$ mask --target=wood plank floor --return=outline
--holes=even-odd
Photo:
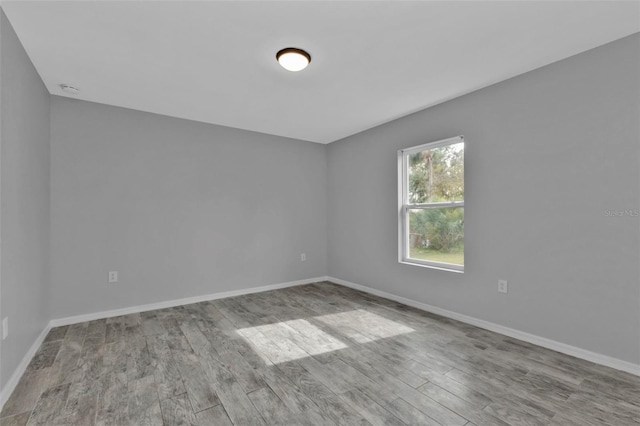
[[[52,329],[0,415],[0,425],[444,425],[640,425],[640,378],[630,375],[330,283],[319,283],[84,323]]]

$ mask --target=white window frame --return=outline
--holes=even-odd
[[[455,207],[464,207],[464,201],[454,202],[445,202],[421,204],[411,204],[409,201],[409,165],[408,160],[410,155],[426,150],[464,142],[464,136],[457,136],[455,137],[428,143],[404,149],[398,150],[398,259],[399,263],[407,264],[461,273],[464,273],[464,265],[459,265],[441,262],[428,261],[419,259],[414,259],[409,257],[409,210],[421,209]]]

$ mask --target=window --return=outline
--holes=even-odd
[[[464,138],[460,136],[398,151],[399,173],[399,262],[462,272],[464,268]]]

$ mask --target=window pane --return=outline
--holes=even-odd
[[[464,141],[451,145],[425,150],[408,156],[409,178],[408,202],[413,204],[420,203],[464,201]]]
[[[460,265],[464,265],[464,208],[459,206],[454,208],[443,208],[413,209],[409,210],[409,258]]]

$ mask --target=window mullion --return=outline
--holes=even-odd
[[[449,208],[464,207],[464,201],[455,201],[457,202],[439,203],[433,203],[411,204],[407,204],[406,207],[410,209],[419,209],[442,208]]]

